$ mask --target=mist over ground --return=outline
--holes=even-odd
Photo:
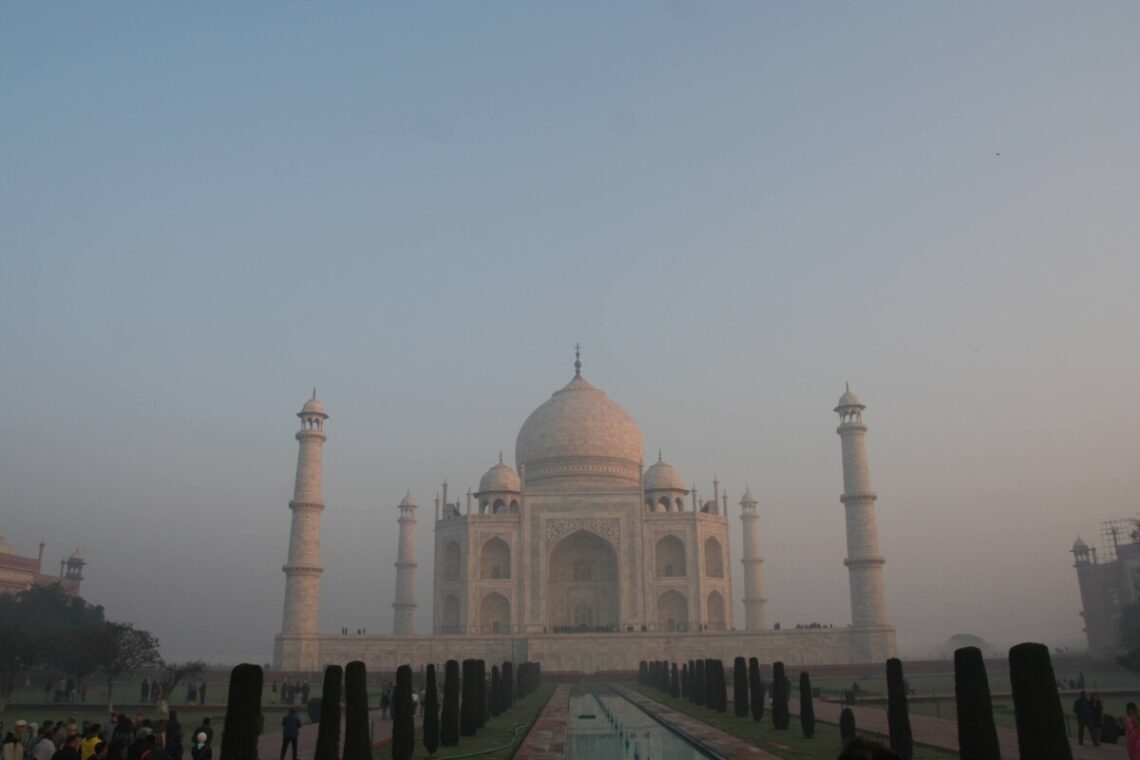
[[[299,410],[315,385],[328,410],[322,548],[321,629],[391,630],[398,501],[408,489],[419,500],[417,630],[431,631],[431,501],[445,476],[459,494],[513,446],[525,416],[571,378],[574,342],[583,343],[583,374],[639,421],[649,459],[658,450],[706,495],[716,475],[731,498],[733,588],[741,621],[739,497],[747,484],[759,499],[770,623],[849,622],[836,402],[847,380],[863,398],[890,613],[904,656],[929,656],[951,633],[977,633],[999,647],[1028,639],[1084,648],[1070,545],[1078,534],[1094,540],[1098,521],[1137,513],[1140,461],[1136,283],[1140,280],[1140,152],[1137,145],[1140,6],[1125,4],[882,5],[511,5],[481,3],[409,6],[0,5],[0,409],[0,533],[24,555],[45,539],[47,569],[78,546],[89,561],[83,597],[158,634],[167,657],[268,661],[280,624]]]

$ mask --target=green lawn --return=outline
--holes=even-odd
[[[837,726],[817,722],[815,736],[808,740],[800,731],[798,718],[793,716],[789,730],[775,731],[767,713],[762,721],[756,722],[750,718],[744,719],[736,718],[731,711],[731,703],[727,713],[721,713],[694,705],[682,698],[672,698],[651,687],[635,685],[632,689],[672,709],[698,719],[714,727],[787,760],[833,760],[842,750],[842,743]],[[956,758],[956,754],[915,746],[914,760],[946,760]],[[870,734],[862,734],[873,740],[886,743],[886,737]]]
[[[463,737],[457,746],[445,748],[441,747],[434,756],[428,755],[423,746],[422,728],[417,726],[415,759],[429,759],[441,760],[477,752],[487,752],[480,756],[489,760],[508,760],[514,755],[528,731],[549,701],[556,687],[552,684],[545,684],[538,687],[534,693],[519,701],[508,711],[495,718],[489,719],[484,727],[473,737]],[[373,760],[386,760],[392,755],[389,746],[380,746],[373,750]],[[384,723],[385,730],[390,730],[391,723]]]

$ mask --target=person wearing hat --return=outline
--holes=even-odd
[[[212,749],[209,743],[206,732],[198,732],[195,738],[195,741],[191,747],[190,753],[192,760],[212,760]]]

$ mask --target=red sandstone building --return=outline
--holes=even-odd
[[[83,578],[83,569],[86,563],[78,549],[67,558],[60,561],[59,576],[44,573],[42,566],[45,544],[41,541],[37,557],[26,557],[18,555],[15,549],[0,535],[0,593],[16,593],[38,586],[60,585],[69,596],[78,596]]]

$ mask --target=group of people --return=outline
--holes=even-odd
[[[272,692],[276,698],[279,704],[287,704],[289,705],[298,704],[304,705],[308,703],[311,689],[307,680],[298,680],[294,681],[286,679],[279,685],[275,680],[272,684]],[[298,697],[301,700],[297,702]]]
[[[168,719],[153,722],[138,713],[133,722],[127,715],[112,711],[108,723],[45,720],[41,725],[18,719],[13,729],[6,734],[0,748],[0,760],[183,760],[185,751],[182,726],[177,717],[177,711],[171,710]],[[212,744],[214,733],[208,717],[192,733],[193,741],[189,749],[190,760],[213,760]]]
[[[65,703],[77,701],[85,702],[88,690],[86,683],[78,682],[73,678],[65,678],[61,676],[57,679],[52,677],[48,678],[45,684],[44,700],[56,703]]]

